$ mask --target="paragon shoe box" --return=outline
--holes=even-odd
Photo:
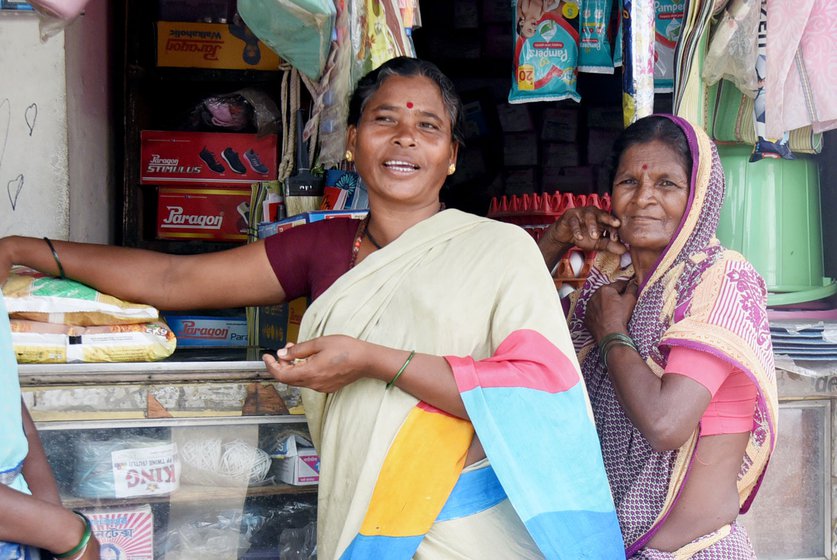
[[[160,187],[158,192],[157,231],[157,239],[194,239],[224,241],[243,241],[247,239],[250,196],[250,190],[213,188],[182,188]]]
[[[276,179],[278,152],[276,134],[261,136],[255,134],[233,133],[216,133],[146,130],[141,132],[141,184],[205,184],[219,183],[227,186],[231,184],[243,184]]]
[[[176,67],[245,70],[278,71],[281,61],[277,54],[258,39],[247,27],[236,20],[230,23],[201,23],[162,21],[157,22],[157,65],[161,67]]]

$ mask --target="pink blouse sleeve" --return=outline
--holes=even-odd
[[[670,351],[669,358],[665,370],[665,374],[678,374],[691,378],[707,388],[714,397],[719,388],[728,377],[735,369],[733,365],[707,352],[678,346],[673,346]]]

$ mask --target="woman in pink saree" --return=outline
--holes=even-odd
[[[746,512],[755,496],[776,441],[777,395],[763,279],[742,256],[721,246],[715,236],[724,194],[724,177],[716,149],[705,132],[676,116],[651,116],[631,125],[616,144],[617,163],[612,186],[613,215],[591,208],[573,209],[553,225],[540,244],[548,265],[552,265],[573,245],[598,252],[586,283],[573,299],[569,313],[570,329],[588,389],[628,558],[655,560],[681,558],[738,560],[756,558],[745,530],[736,522],[737,514]]]

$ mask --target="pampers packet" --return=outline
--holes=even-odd
[[[580,102],[580,95],[576,92],[577,65],[579,49],[578,17],[579,13],[578,3],[561,0],[515,0],[514,4],[516,17],[514,23],[514,74],[509,97],[509,103],[519,103],[543,101],[554,101],[569,98]]]

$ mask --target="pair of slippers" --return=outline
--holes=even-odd
[[[261,58],[261,53],[259,44],[259,40],[246,25],[237,13],[228,25],[229,32],[234,36],[240,39],[245,43],[242,55],[243,60],[248,64],[253,65],[258,64]]]

